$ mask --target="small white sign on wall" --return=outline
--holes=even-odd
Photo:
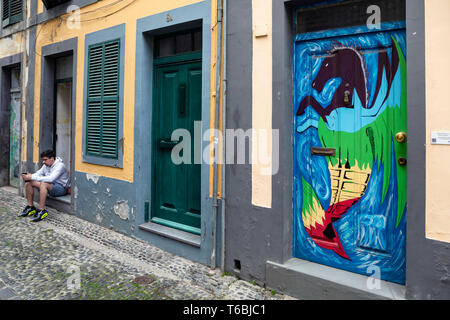
[[[432,132],[431,135],[431,144],[434,145],[450,145],[450,132]]]

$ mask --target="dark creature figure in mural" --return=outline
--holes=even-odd
[[[365,109],[371,109],[374,105],[382,84],[383,74],[385,70],[388,83],[388,91],[382,104],[385,102],[390,92],[396,71],[399,65],[399,58],[398,53],[395,47],[393,49],[392,66],[386,51],[380,51],[379,56],[377,81],[374,98],[369,106],[369,96],[367,88],[367,80],[364,59],[361,53],[353,48],[338,46],[341,44],[336,44],[336,46],[324,60],[318,73],[313,83],[313,88],[322,93],[322,91],[329,80],[335,78],[339,78],[343,81],[337,89],[329,106],[325,108],[312,96],[306,96],[300,103],[297,113],[297,117],[303,114],[308,106],[311,106],[322,118],[327,123],[326,116],[330,115],[333,111],[339,108],[352,108],[353,95],[355,91]]]

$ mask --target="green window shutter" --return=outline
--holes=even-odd
[[[3,26],[5,26],[21,21],[23,18],[23,13],[22,15],[23,10],[22,8],[23,4],[23,0],[3,0],[2,3],[2,18]]]
[[[10,19],[9,18],[9,0],[3,0],[2,7],[2,20]]]
[[[87,127],[86,144],[87,154],[99,157],[117,159],[118,155],[119,108],[120,60],[120,39],[90,46],[88,53],[88,81],[87,104]]]

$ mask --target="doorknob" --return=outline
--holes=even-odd
[[[175,147],[181,141],[170,141],[172,140],[161,139],[159,142],[159,147],[162,149],[171,149]]]
[[[405,143],[407,139],[407,134],[404,132],[400,132],[396,134],[395,138],[398,143]]]
[[[401,166],[405,166],[407,163],[407,159],[403,157],[400,157],[398,160],[399,165]]]

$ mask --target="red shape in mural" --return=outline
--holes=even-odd
[[[356,197],[356,199],[348,200],[335,204],[330,207],[325,214],[324,220],[324,224],[316,224],[316,226],[309,229],[307,227],[306,229],[308,233],[312,238],[316,244],[325,249],[332,250],[340,256],[346,259],[350,260],[350,259],[343,248],[339,237],[333,225],[333,223],[341,219],[344,214],[354,205],[361,199]]]

